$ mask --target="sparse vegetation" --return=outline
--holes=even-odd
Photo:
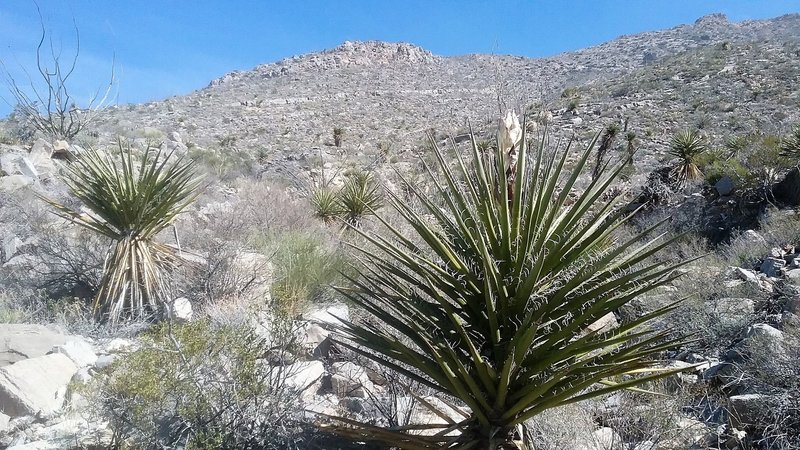
[[[113,448],[164,448],[178,446],[195,449],[238,449],[243,448],[282,449],[303,448],[298,403],[302,390],[290,388],[285,381],[293,373],[285,367],[269,365],[264,359],[267,352],[277,355],[290,349],[295,339],[290,335],[276,335],[274,342],[268,342],[246,328],[214,327],[204,320],[184,325],[161,324],[142,336],[142,348],[126,356],[79,390],[96,402],[96,420],[109,420],[114,436]]]

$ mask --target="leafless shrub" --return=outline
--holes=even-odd
[[[15,117],[24,124],[52,139],[71,140],[89,125],[106,104],[115,82],[114,67],[113,62],[108,85],[104,88],[98,89],[88,100],[83,108],[79,108],[69,86],[75,71],[80,53],[80,35],[75,24],[75,52],[70,56],[64,54],[60,44],[56,44],[45,28],[42,14],[37,5],[41,27],[40,37],[36,50],[36,75],[32,75],[27,69],[23,68],[27,80],[19,80],[13,77],[8,68],[0,63],[13,98],[16,103]],[[34,80],[34,76],[38,76],[38,82]]]

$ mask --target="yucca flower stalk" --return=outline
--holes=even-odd
[[[65,182],[73,194],[90,212],[86,213],[45,198],[56,210],[56,214],[112,240],[114,244],[106,259],[99,288],[95,295],[93,307],[96,319],[116,323],[123,317],[149,315],[159,310],[162,301],[166,300],[164,289],[164,272],[173,266],[178,257],[174,248],[154,241],[155,236],[170,224],[197,196],[200,178],[194,175],[194,163],[184,162],[182,157],[172,162],[172,153],[164,155],[160,149],[146,148],[140,156],[134,157],[132,146],[119,141],[120,158],[117,162],[110,153],[91,149],[81,153],[72,164],[66,166],[67,175]]]
[[[665,266],[650,259],[672,242],[660,235],[651,237],[658,224],[623,242],[615,241],[615,231],[630,218],[621,206],[621,195],[604,197],[624,167],[604,165],[594,180],[586,168],[599,134],[579,154],[573,169],[565,169],[573,145],[548,153],[546,136],[529,155],[523,125],[519,140],[515,140],[516,163],[510,164],[502,130],[494,153],[482,155],[473,136],[468,161],[457,151],[455,160],[449,160],[435,142],[431,142],[437,163],[429,172],[436,197],[413,190],[421,206],[421,212],[389,191],[389,204],[418,234],[412,240],[378,216],[389,233],[388,237],[355,230],[375,248],[354,247],[361,255],[351,287],[338,291],[374,318],[366,323],[344,320],[339,328],[339,344],[441,394],[443,399],[456,399],[467,411],[462,419],[442,416],[442,423],[384,429],[342,418],[329,427],[333,430],[356,441],[377,441],[408,449],[477,449],[524,448],[515,435],[520,426],[543,411],[639,385],[676,373],[657,361],[662,352],[683,342],[682,338],[648,327],[650,321],[677,308],[674,303],[607,331],[590,331],[590,325],[642,295],[677,278],[679,264]],[[586,189],[578,191],[578,178],[588,179]]]

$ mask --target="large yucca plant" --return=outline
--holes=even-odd
[[[686,130],[676,134],[672,139],[668,154],[678,159],[678,161],[672,169],[671,174],[675,182],[678,187],[683,187],[687,182],[697,180],[702,178],[703,174],[698,166],[698,160],[700,155],[705,152],[707,148],[704,139],[697,130]]]
[[[107,256],[99,288],[94,299],[94,312],[98,320],[116,322],[124,315],[144,316],[157,311],[161,301],[165,300],[163,279],[164,271],[175,263],[177,256],[174,248],[154,241],[154,237],[165,228],[195,199],[200,180],[194,173],[192,162],[171,161],[172,154],[162,154],[161,150],[145,149],[140,156],[134,156],[132,146],[119,142],[120,157],[117,161],[110,153],[91,149],[81,153],[74,163],[68,166],[65,182],[75,196],[88,209],[89,213],[46,199],[55,208],[57,214],[113,240],[115,244]]]
[[[375,318],[366,324],[344,321],[340,328],[342,345],[440,393],[446,402],[456,398],[467,410],[463,420],[442,415],[442,425],[382,429],[344,419],[332,426],[335,431],[357,441],[381,441],[406,449],[490,449],[524,447],[514,439],[517,428],[527,420],[548,409],[632,387],[673,374],[657,361],[661,352],[682,342],[681,338],[647,328],[649,321],[676,308],[674,303],[606,332],[591,331],[590,325],[638,297],[677,278],[676,265],[655,264],[650,258],[670,243],[661,236],[649,238],[657,225],[623,242],[615,241],[615,230],[628,219],[617,196],[602,200],[625,164],[610,169],[607,163],[593,180],[585,168],[599,135],[580,153],[572,169],[565,169],[573,152],[572,144],[550,153],[545,138],[530,155],[523,136],[506,143],[507,129],[494,152],[483,156],[473,138],[469,160],[449,160],[435,142],[431,143],[438,167],[429,171],[437,195],[433,197],[414,191],[422,209],[418,212],[393,193],[388,193],[391,206],[407,221],[417,236],[405,236],[384,221],[389,237],[358,232],[380,251],[364,249],[353,288],[339,291]],[[578,191],[578,179],[588,179],[586,189]]]

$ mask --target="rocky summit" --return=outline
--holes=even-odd
[[[502,55],[437,56],[412,44],[375,42],[347,42],[332,50],[298,56],[221,76],[196,93],[141,105],[118,106],[107,111],[96,126],[101,143],[119,134],[140,137],[148,131],[164,136],[177,131],[184,142],[215,150],[235,136],[234,150],[257,155],[268,164],[277,164],[301,155],[315,155],[313,148],[330,143],[333,128],[344,128],[349,153],[369,152],[382,142],[403,153],[425,144],[425,130],[434,129],[442,136],[462,134],[468,122],[479,131],[487,127],[502,108],[531,108],[554,116],[553,131],[583,137],[613,120],[628,119],[630,128],[651,134],[656,149],[672,132],[704,119],[708,132],[723,135],[731,128],[720,116],[734,115],[741,126],[762,121],[776,102],[786,107],[775,127],[796,123],[798,116],[796,86],[799,78],[796,54],[800,32],[800,15],[790,15],[774,19],[734,23],[717,14],[670,29],[621,37],[598,46],[545,58],[530,58]],[[697,93],[703,96],[676,111],[670,102],[676,97],[683,101]],[[569,99],[570,92],[581,95]]]

